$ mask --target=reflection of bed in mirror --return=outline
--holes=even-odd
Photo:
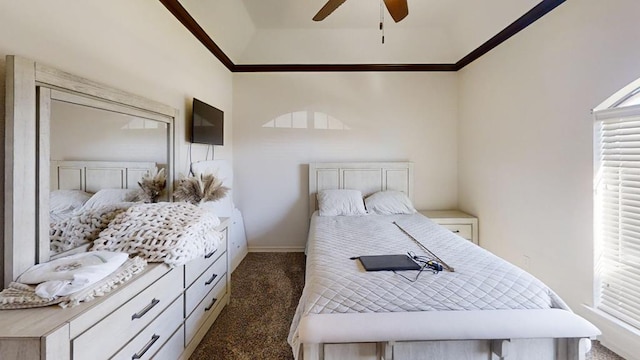
[[[50,170],[51,172],[51,191],[65,189],[82,190],[90,193],[94,193],[101,189],[137,189],[139,180],[145,175],[156,168],[156,163],[152,162],[128,161],[65,161],[55,160],[51,162]]]
[[[50,235],[50,257],[54,258],[84,251],[96,237],[118,213],[129,207],[130,203],[136,201],[136,196],[139,190],[138,183],[143,176],[150,173],[156,169],[156,164],[152,162],[126,161],[59,161],[51,161],[50,168],[50,205],[49,209]],[[77,235],[81,232],[82,236]]]

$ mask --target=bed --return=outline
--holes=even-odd
[[[111,188],[126,189],[138,189],[137,182],[145,175],[156,168],[156,162],[134,161],[94,161],[90,160],[72,161],[53,160],[50,162],[51,182],[51,190],[68,189],[76,189],[83,190],[87,192],[96,192],[101,189]]]
[[[341,216],[325,209],[317,211],[317,197],[329,204],[344,193],[330,190],[347,189],[358,191],[361,195],[399,193],[410,200],[413,192],[413,166],[407,162],[387,163],[317,163],[309,165],[309,189],[311,220],[307,250],[307,268],[305,287],[292,324],[289,339],[295,358],[304,360],[331,359],[493,359],[498,358],[521,359],[584,359],[591,346],[590,340],[601,333],[596,327],[573,313],[553,291],[529,274],[416,213],[393,214],[383,211],[383,215],[369,215]],[[417,272],[366,272],[354,257],[365,255],[399,254],[410,253],[426,255],[423,245],[456,271],[435,273],[424,271],[414,280]],[[362,213],[361,207],[350,203],[347,208],[356,213]]]
[[[54,160],[50,162],[50,175],[49,220],[50,226],[47,230],[50,241],[50,247],[41,251],[48,251],[48,256],[57,257],[76,252],[85,251],[91,240],[95,239],[99,234],[117,214],[127,209],[136,198],[139,190],[138,182],[145,175],[156,170],[156,162],[126,161],[95,161],[91,160],[71,161]]]
[[[221,223],[216,214],[204,208],[183,202],[165,202],[149,203],[150,199],[143,196],[139,183],[145,175],[157,173],[156,162],[124,161],[84,161],[51,161],[50,167],[49,222],[48,258],[55,259],[90,250],[120,251],[138,255],[151,262],[163,262],[170,266],[179,266],[201,255],[212,253],[219,245],[221,234],[214,229]]]

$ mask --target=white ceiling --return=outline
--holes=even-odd
[[[235,64],[421,64],[454,63],[495,35],[539,3],[539,0],[408,0],[409,14],[401,23],[395,23],[384,8],[385,44],[380,43],[382,34],[378,27],[381,8],[380,0],[348,0],[323,21],[317,23],[311,19],[327,0],[179,0],[182,5]]]

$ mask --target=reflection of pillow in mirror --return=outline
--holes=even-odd
[[[77,209],[70,209],[68,210],[56,212],[50,212],[49,216],[50,222],[51,223],[55,223],[62,222],[74,215]]]
[[[92,209],[103,206],[125,202],[131,202],[135,198],[138,191],[137,189],[102,189],[97,192],[84,204],[83,209]]]
[[[233,209],[234,207],[231,199],[229,196],[225,196],[225,197],[216,201],[209,201],[199,204],[198,206],[212,212],[219,217],[231,217],[233,213]]]
[[[364,199],[366,210],[371,214],[387,215],[398,214],[414,214],[416,211],[407,195],[400,191],[380,191],[369,196]]]
[[[72,211],[80,207],[88,201],[92,194],[85,192],[81,190],[55,190],[50,193],[50,202],[49,209],[50,213],[63,213]]]
[[[366,214],[361,192],[357,190],[341,189],[335,189],[331,190],[323,190],[318,193],[317,196],[319,211],[319,216],[341,216],[364,215]]]

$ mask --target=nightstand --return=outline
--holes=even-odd
[[[439,224],[450,230],[460,236],[478,245],[479,245],[478,230],[478,218],[458,210],[421,210],[419,212]]]

